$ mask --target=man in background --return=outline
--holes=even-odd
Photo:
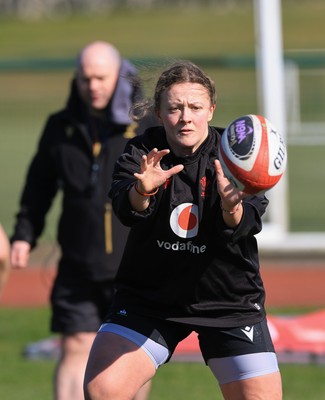
[[[63,192],[62,209],[59,221],[57,237],[61,252],[57,274],[51,293],[51,331],[62,334],[61,351],[55,374],[55,400],[84,400],[82,386],[85,367],[94,337],[110,305],[114,291],[114,280],[125,243],[128,230],[119,223],[113,213],[108,195],[114,163],[123,150],[128,139],[142,132],[150,123],[135,124],[129,117],[129,109],[142,95],[136,69],[130,62],[122,58],[117,49],[109,43],[96,41],[83,48],[77,60],[76,72],[71,85],[71,91],[65,108],[49,116],[40,139],[39,144],[28,171],[20,202],[20,207],[11,241],[11,263],[14,268],[27,268],[31,250],[35,247],[45,225],[45,218],[58,191]],[[137,394],[136,400],[148,399],[150,388],[149,381]]]

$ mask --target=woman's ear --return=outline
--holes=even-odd
[[[211,106],[208,119],[209,122],[212,120],[214,112],[216,108],[216,104],[215,104]]]

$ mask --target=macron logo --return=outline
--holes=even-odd
[[[247,326],[243,329],[240,330],[253,342],[254,327],[253,326],[251,327]]]

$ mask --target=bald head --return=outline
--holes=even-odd
[[[101,41],[97,41],[89,44],[82,49],[77,60],[77,84],[80,95],[82,99],[86,104],[91,112],[96,112],[104,109],[110,101],[117,83],[121,62],[121,57],[119,52],[114,46],[109,43]]]
[[[110,67],[119,66],[121,61],[121,57],[119,52],[114,46],[107,42],[101,41],[96,41],[89,44],[82,49],[79,55],[77,62],[77,68],[79,69],[84,67],[84,65],[97,64],[102,64],[103,66]]]

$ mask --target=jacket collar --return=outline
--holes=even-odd
[[[131,107],[133,103],[142,98],[142,91],[140,87],[135,66],[125,59],[123,58],[116,87],[110,102],[106,108],[107,121],[111,123],[126,125],[132,123],[129,113]],[[85,122],[87,111],[79,95],[75,76],[72,80],[70,94],[68,99],[66,108],[73,118],[74,119],[80,122]]]

